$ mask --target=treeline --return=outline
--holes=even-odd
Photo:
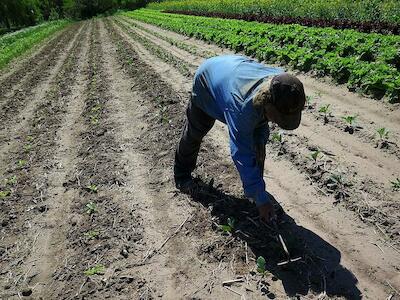
[[[43,21],[53,20],[61,18],[71,18],[80,19],[89,18],[99,14],[110,12],[119,9],[134,9],[145,6],[150,0],[0,0],[0,27],[9,29],[34,25]]]

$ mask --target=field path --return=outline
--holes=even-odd
[[[305,110],[302,126],[294,132],[282,132],[283,142],[269,142],[265,174],[268,189],[276,198],[286,213],[281,232],[292,255],[302,257],[301,261],[285,267],[277,266],[286,256],[276,236],[258,221],[257,209],[244,198],[240,180],[230,156],[226,126],[218,122],[203,142],[195,174],[201,187],[190,196],[178,192],[174,186],[172,170],[175,148],[185,120],[185,111],[195,69],[208,57],[232,52],[147,24],[119,16],[74,23],[56,35],[6,72],[0,73],[0,117],[0,191],[7,191],[0,197],[0,299],[288,299],[398,299],[400,287],[400,206],[398,193],[392,190],[389,181],[400,174],[400,120],[397,107],[356,96],[327,82],[300,75],[314,104]],[[386,148],[376,147],[375,129],[378,125],[389,128],[391,144]],[[357,130],[352,135],[345,132],[341,115],[359,113]],[[331,175],[340,171],[344,178],[343,186],[331,191],[325,186]],[[332,103],[330,122],[324,125],[317,106]],[[266,272],[263,276],[256,272],[256,259],[260,256],[267,258]],[[322,152],[321,159],[314,163],[309,156],[316,148]],[[235,220],[234,228],[225,233],[221,228],[228,223],[228,217]]]

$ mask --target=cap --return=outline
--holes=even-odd
[[[301,113],[304,107],[306,101],[304,89],[303,85],[299,79],[292,75],[287,73],[283,73],[274,77],[271,82],[271,86],[272,102],[280,114],[281,115],[280,122],[277,124],[282,128],[288,130],[292,130],[298,128],[300,124],[301,118]]]

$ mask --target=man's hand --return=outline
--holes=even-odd
[[[272,203],[270,202],[271,203],[267,203],[258,207],[259,210],[260,220],[268,223],[276,219],[276,215],[274,207]]]

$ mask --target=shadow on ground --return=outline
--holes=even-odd
[[[199,179],[198,188],[190,196],[193,200],[200,203],[207,208],[211,209],[211,214],[217,218],[219,224],[227,224],[227,218],[232,217],[236,220],[234,236],[246,242],[256,257],[263,256],[267,262],[267,270],[282,282],[288,296],[305,295],[325,292],[332,297],[344,297],[348,299],[361,299],[361,292],[356,286],[358,281],[351,271],[341,265],[341,255],[340,251],[316,234],[304,227],[297,225],[293,218],[285,213],[274,198],[275,204],[282,212],[279,222],[279,231],[283,237],[292,258],[303,257],[300,261],[295,262],[282,266],[277,266],[277,263],[287,260],[287,256],[277,237],[276,233],[258,221],[258,214],[255,206],[245,199],[233,197]]]

